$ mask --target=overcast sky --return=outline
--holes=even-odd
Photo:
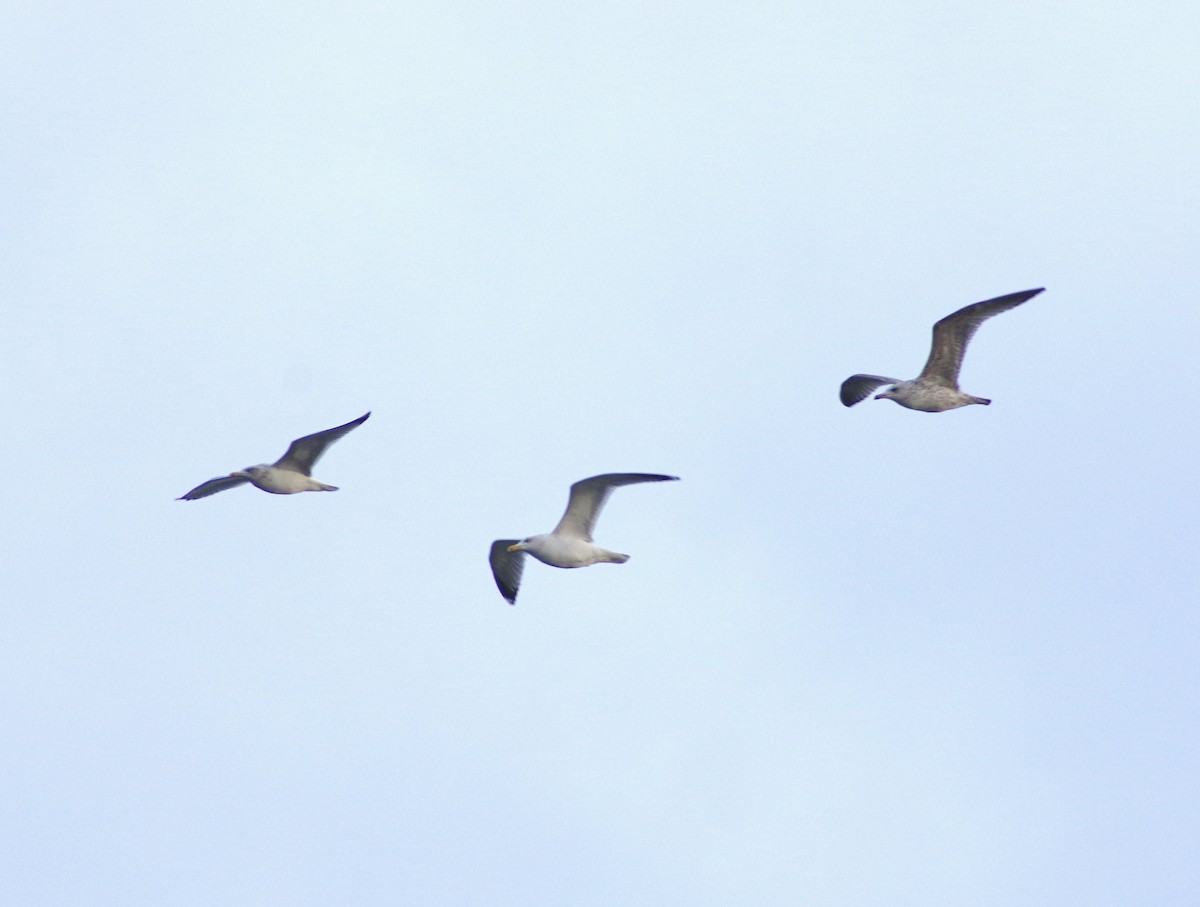
[[[1187,904],[1200,898],[1196,365],[1200,331],[1200,11],[1188,2],[502,3],[12,3],[0,15],[4,462],[0,648],[0,871],[8,903],[24,905],[814,905],[837,907]],[[932,322],[969,302],[1043,285],[1047,292],[982,327],[965,362],[962,387],[995,403],[931,416],[878,400],[843,409],[837,385],[854,371],[913,377],[925,361]],[[486,567],[490,541],[551,530],[576,479],[609,471],[664,472],[683,481],[618,489],[595,536],[631,561],[569,572],[529,561],[517,607],[504,603]],[[340,492],[279,497],[246,486],[193,503],[173,500],[206,478],[279,457],[292,439],[370,412],[371,419],[331,449],[314,474]]]

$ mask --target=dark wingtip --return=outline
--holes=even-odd
[[[859,382],[855,380],[864,376],[854,375],[843,381],[839,388],[839,401],[847,408],[854,406],[863,401],[878,384],[870,386],[865,392],[859,391]]]

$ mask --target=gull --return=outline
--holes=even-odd
[[[850,407],[862,401],[876,388],[882,385],[894,385],[874,399],[890,399],[907,408],[925,412],[940,412],[973,404],[989,405],[992,400],[967,394],[959,390],[958,377],[967,346],[978,327],[988,318],[1018,306],[1044,290],[1037,288],[1007,295],[969,305],[939,320],[933,327],[932,349],[923,370],[917,378],[905,381],[876,375],[855,374],[841,384],[840,399],[845,406]]]
[[[598,563],[626,563],[628,555],[607,550],[593,543],[592,533],[601,510],[614,488],[631,484],[679,480],[674,475],[635,474],[603,474],[580,480],[571,486],[568,507],[552,533],[531,536],[522,540],[506,539],[494,541],[490,549],[489,560],[496,584],[504,598],[511,604],[515,602],[527,553],[548,565],[563,568],[583,567]]]
[[[319,482],[311,477],[311,470],[330,445],[367,420],[371,413],[367,413],[343,425],[296,439],[292,442],[284,455],[272,465],[261,464],[211,479],[191,490],[176,500],[197,500],[249,482],[261,490],[274,494],[292,494],[307,491],[338,491],[337,487]]]

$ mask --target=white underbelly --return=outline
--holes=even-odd
[[[312,478],[293,471],[281,470],[274,470],[268,473],[256,477],[251,480],[255,486],[264,491],[275,494],[290,494],[319,489],[320,486]]]

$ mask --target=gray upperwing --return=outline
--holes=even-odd
[[[311,476],[311,470],[330,445],[367,420],[372,413],[368,412],[362,416],[343,425],[302,437],[293,441],[284,455],[273,465],[279,468],[295,471],[307,476]]]
[[[489,554],[489,563],[498,589],[510,605],[514,605],[522,576],[525,557],[524,552],[508,552],[508,546],[518,543],[518,539],[505,539],[493,541]]]
[[[572,485],[568,505],[553,533],[592,542],[592,534],[599,515],[613,489],[621,486],[641,483],[679,480],[674,476],[655,474],[602,474],[578,481]]]
[[[225,476],[213,478],[196,487],[176,500],[194,500],[203,498],[244,484],[250,480],[242,477]]]
[[[850,377],[843,382],[840,389],[840,399],[844,406],[850,407],[864,400],[877,388],[884,385],[890,385],[899,383],[896,379],[875,375],[857,374]]]
[[[969,305],[941,319],[934,325],[931,353],[918,378],[958,390],[958,378],[966,348],[980,325],[989,318],[1016,307],[1042,292],[1044,287],[1005,295]]]

